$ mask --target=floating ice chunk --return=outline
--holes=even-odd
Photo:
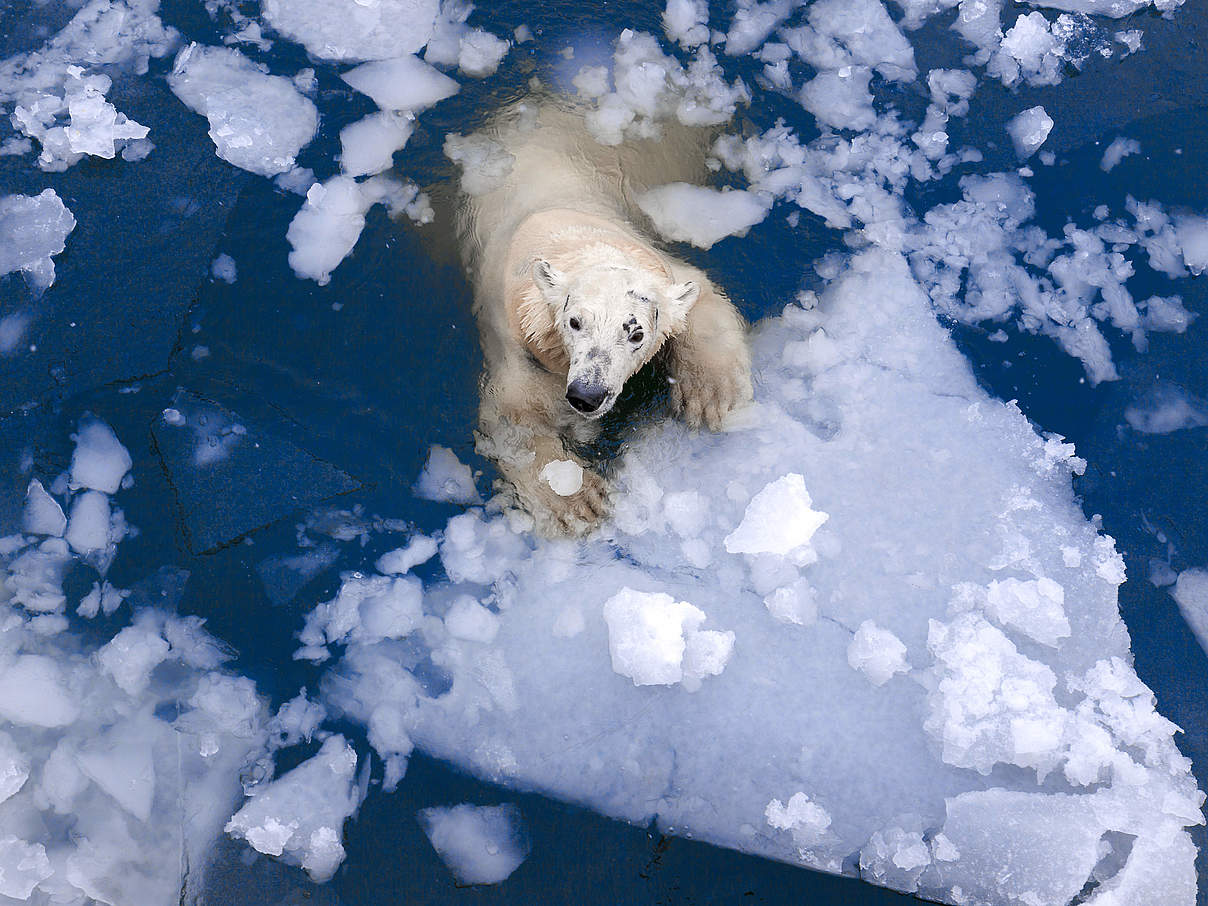
[[[1063,608],[1065,598],[1063,586],[1048,578],[1025,581],[1010,578],[991,582],[987,590],[986,613],[999,624],[1015,629],[1044,644],[1054,647],[1070,635],[1071,628]]]
[[[459,639],[487,644],[493,641],[499,630],[499,617],[485,608],[474,599],[468,596],[462,596],[455,600],[446,614],[444,620],[446,628],[452,637]]]
[[[36,293],[40,293],[53,284],[55,276],[53,257],[64,251],[66,238],[76,226],[75,218],[55,192],[48,188],[36,196],[12,195],[0,197],[0,276],[17,271],[22,271]]]
[[[238,167],[265,176],[274,176],[293,169],[297,154],[316,134],[319,117],[314,104],[298,91],[290,79],[271,75],[234,49],[202,46],[195,43],[179,52],[168,84],[179,99],[192,110],[206,117],[210,125],[209,134],[221,158]]]
[[[26,549],[7,566],[4,586],[11,595],[11,600],[32,612],[58,612],[65,606],[66,599],[62,589],[63,574],[71,556],[66,542],[59,538],[49,538],[37,547]]]
[[[424,535],[417,535],[411,539],[405,547],[389,552],[381,556],[375,564],[375,568],[380,572],[386,574],[403,574],[409,572],[414,566],[424,563],[437,553],[438,547],[435,539]]]
[[[818,620],[818,607],[813,590],[804,579],[776,589],[763,599],[764,605],[773,617],[782,622],[805,626],[813,625]]]
[[[1208,654],[1208,571],[1201,569],[1188,569],[1179,574],[1176,582],[1171,592],[1185,621],[1196,637],[1204,651]]]
[[[1176,385],[1161,382],[1123,410],[1125,420],[1134,430],[1147,434],[1164,434],[1176,431],[1208,426],[1208,404],[1195,398]]]
[[[318,753],[280,778],[253,788],[247,801],[226,825],[225,831],[232,836],[244,839],[259,852],[282,858],[286,863],[301,866],[315,882],[321,883],[330,879],[344,859],[345,852],[341,842],[343,825],[359,804],[360,796],[355,780],[357,755],[341,735],[328,737]]]
[[[38,885],[53,874],[49,859],[44,846],[37,843],[31,844],[11,835],[0,838],[0,895],[17,900],[28,900]]]
[[[482,78],[495,73],[511,46],[509,42],[481,29],[473,28],[460,37],[457,64],[459,71],[476,78]]]
[[[709,23],[709,13],[707,0],[668,0],[662,18],[665,33],[669,39],[678,43],[685,48],[690,49],[708,42],[710,36]]]
[[[377,174],[390,168],[393,163],[393,154],[405,146],[414,129],[414,121],[410,114],[386,111],[368,116],[345,127],[340,132],[341,153],[340,158],[341,168],[346,175],[354,177]]]
[[[462,168],[461,189],[471,195],[485,194],[503,185],[511,171],[515,158],[498,143],[484,135],[474,134],[464,136],[456,133],[451,133],[446,138],[443,149],[445,156]]]
[[[1138,141],[1121,136],[1113,140],[1105,150],[1100,166],[1104,172],[1109,172],[1113,169],[1127,156],[1141,153],[1141,146]]]
[[[110,676],[123,691],[132,696],[138,696],[145,690],[150,680],[151,671],[168,657],[170,646],[155,627],[145,620],[141,621],[136,620],[135,624],[122,630],[112,639],[98,650],[96,657],[102,672]]]
[[[784,556],[808,545],[815,532],[829,518],[828,514],[812,509],[812,501],[805,487],[803,476],[798,473],[790,473],[768,484],[750,500],[740,525],[723,540],[726,550],[731,553],[754,554],[772,553]]]
[[[769,826],[777,830],[786,830],[790,832],[797,847],[807,848],[824,841],[833,819],[825,809],[803,792],[797,792],[791,796],[787,805],[778,799],[771,799],[765,810],[765,817]]]
[[[81,772],[95,783],[127,812],[144,823],[150,818],[156,782],[153,747],[148,744],[148,736],[153,739],[157,730],[149,730],[128,724],[118,726],[82,747],[76,757]]]
[[[315,280],[321,287],[330,282],[331,273],[355,247],[365,223],[365,215],[372,203],[366,196],[363,187],[347,176],[336,176],[323,183],[314,183],[306,193],[306,201],[287,229],[287,239],[291,246],[289,264],[297,276]]]
[[[1198,275],[1208,268],[1208,218],[1192,215],[1175,217],[1175,229],[1184,264],[1193,274]]]
[[[456,94],[459,90],[458,83],[417,57],[408,55],[364,64],[344,73],[340,77],[355,90],[368,96],[383,110],[418,112]]]
[[[278,32],[304,45],[310,54],[319,59],[341,61],[375,60],[396,57],[401,53],[415,53],[422,49],[432,35],[439,8],[438,0],[293,0],[264,0],[262,10],[266,22]]]
[[[9,799],[23,787],[30,774],[30,764],[28,759],[21,751],[10,735],[0,732],[0,804]]]
[[[917,73],[912,47],[879,0],[821,0],[809,5],[808,24],[798,28],[786,29],[782,33],[787,44],[795,53],[816,70],[840,71],[855,64],[875,68],[883,77],[893,80],[912,80]]]
[[[793,0],[767,0],[763,3],[756,0],[738,0],[737,8],[726,36],[725,50],[727,54],[735,56],[745,55],[757,49],[778,25],[788,18],[794,8]]]
[[[858,627],[847,650],[848,663],[854,669],[863,671],[874,686],[882,686],[896,674],[909,672],[910,667],[906,657],[907,648],[894,633],[880,627],[873,620],[865,620]]]
[[[122,485],[122,481],[132,464],[131,457],[108,426],[96,419],[84,419],[74,437],[75,447],[72,457],[69,484],[73,490],[88,488],[108,494],[116,493]]]
[[[66,517],[59,503],[46,492],[39,480],[33,478],[28,485],[23,512],[22,530],[28,533],[45,535],[62,536],[67,523]]]
[[[111,541],[110,533],[111,511],[108,497],[101,492],[89,490],[76,497],[71,508],[71,517],[65,533],[65,538],[74,551],[86,555],[105,551]]]
[[[568,496],[578,493],[583,483],[583,470],[581,466],[572,460],[554,460],[545,465],[538,476],[549,485],[554,492],[562,496]]]
[[[394,577],[374,576],[368,578],[354,573],[343,582],[335,598],[318,606],[308,615],[305,626],[299,636],[304,646],[299,657],[322,660],[325,645],[353,641],[370,643],[389,638],[403,638],[418,628],[422,617],[423,584],[413,576]]]
[[[876,123],[876,114],[872,104],[872,95],[869,89],[872,71],[868,66],[848,66],[838,70],[828,70],[821,72],[802,87],[799,98],[801,105],[821,123],[826,126],[860,131],[869,129]]]
[[[1046,140],[1055,122],[1046,113],[1042,105],[1027,109],[1015,116],[1007,125],[1007,131],[1013,142],[1018,158],[1023,159],[1030,157]]]
[[[18,725],[52,728],[66,726],[76,720],[80,713],[77,694],[68,686],[68,679],[53,658],[44,655],[24,654],[0,669],[0,716]]]
[[[987,68],[989,74],[1002,80],[1005,85],[1012,86],[1022,79],[1035,86],[1058,84],[1062,78],[1062,69],[1065,64],[1066,42],[1050,24],[1049,20],[1040,12],[1032,12],[1018,17],[1012,27],[1006,31]]]
[[[732,650],[735,635],[731,632],[699,631],[699,626],[706,618],[704,612],[686,602],[678,602],[664,593],[643,593],[626,587],[604,602],[603,612],[608,628],[610,654],[614,673],[631,678],[635,686],[683,684],[690,692],[698,689],[703,676],[721,674]]]
[[[229,254],[223,253],[216,257],[211,266],[211,273],[214,278],[229,284],[235,283],[237,278],[237,268],[235,260]]]
[[[579,96],[593,99],[601,97],[609,93],[611,84],[610,72],[607,66],[583,66],[571,81]]]
[[[474,474],[470,467],[461,463],[451,449],[434,444],[430,449],[428,458],[414,488],[416,495],[425,499],[466,505],[480,502],[480,497],[476,487]]]
[[[641,194],[637,200],[639,206],[651,219],[655,227],[664,238],[675,241],[686,241],[700,248],[709,248],[721,239],[731,236],[744,236],[751,227],[763,221],[771,207],[771,198],[747,191],[739,190],[723,191],[684,183],[674,183],[656,187]]]
[[[496,884],[505,880],[523,863],[529,852],[529,844],[519,809],[513,805],[485,807],[464,804],[450,807],[434,807],[421,810],[417,816],[432,846],[460,885]]]

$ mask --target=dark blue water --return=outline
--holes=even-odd
[[[0,360],[0,526],[16,525],[27,480],[14,466],[28,449],[38,470],[57,472],[70,455],[69,433],[86,410],[108,421],[133,455],[136,484],[121,502],[140,535],[124,542],[110,575],[114,583],[199,616],[239,653],[232,665],[278,705],[304,686],[316,690],[323,668],[291,660],[303,615],[338,588],[340,570],[359,567],[393,545],[388,535],[334,547],[338,560],[286,600],[271,601],[256,565],[295,548],[296,524],[318,505],[358,508],[436,531],[455,509],[415,499],[410,490],[432,443],[492,475],[471,449],[481,358],[448,215],[454,172],[439,150],[447,132],[471,132],[497,104],[523,93],[528,78],[548,71],[549,54],[582,34],[615,35],[622,25],[660,33],[661,2],[567,2],[491,3],[471,20],[501,35],[525,22],[540,39],[512,50],[495,78],[464,82],[462,93],[425,114],[406,149],[403,173],[433,193],[439,219],[423,229],[393,224],[376,207],[355,251],[325,288],[293,277],[284,233],[301,200],[216,158],[203,120],[175,101],[162,78],[170,61],[153,61],[149,75],[117,80],[109,99],[152,131],[157,150],[139,164],[88,159],[63,174],[42,174],[25,159],[0,158],[0,194],[54,188],[79,220],[29,337],[38,351]],[[298,871],[263,858],[247,865],[243,844],[221,842],[207,900],[211,904],[562,903],[603,904],[779,903],[880,904],[913,902],[908,897],[625,825],[576,808],[490,786],[417,754],[397,793],[372,792],[346,833],[347,861],[330,884],[315,887]],[[1208,663],[1167,593],[1147,581],[1151,557],[1181,569],[1208,563],[1208,433],[1203,429],[1143,437],[1118,430],[1124,408],[1161,379],[1208,399],[1208,317],[1184,335],[1152,334],[1148,353],[1112,343],[1121,380],[1091,388],[1079,365],[1046,339],[1011,334],[1007,344],[988,342],[988,329],[955,328],[954,335],[989,393],[1015,400],[1040,429],[1066,435],[1090,465],[1076,484],[1087,517],[1097,513],[1125,556],[1130,577],[1119,593],[1140,676],[1156,693],[1160,711],[1183,728],[1180,749],[1192,758],[1201,788],[1208,788]],[[983,81],[952,141],[982,148],[986,159],[908,197],[918,211],[956,198],[955,175],[1008,169],[1016,165],[1001,125],[1019,109],[1042,103],[1057,124],[1046,145],[1059,159],[1034,177],[1039,223],[1053,234],[1070,218],[1085,224],[1098,203],[1121,211],[1125,194],[1202,211],[1208,209],[1207,1],[1192,0],[1170,21],[1142,15],[1146,50],[1123,61],[1095,61],[1057,87],[1013,92]],[[707,253],[680,250],[715,276],[752,320],[777,312],[811,274],[811,261],[842,246],[841,236],[805,212],[795,228],[775,214],[743,240],[725,240]],[[457,802],[518,801],[528,823],[533,855],[498,887],[457,889],[413,818],[419,807]],[[251,441],[200,479],[159,418],[168,405],[200,407],[245,427]],[[299,159],[322,179],[333,174],[339,128],[373,110],[326,66],[318,66],[321,132]],[[947,27],[952,15],[937,17],[913,37],[920,70],[957,65],[964,51]],[[29,47],[31,22],[58,22],[34,4],[13,2],[0,11],[0,55]],[[221,32],[195,2],[164,0],[163,18],[191,40],[218,44]],[[758,130],[783,116],[806,140],[817,131],[792,101],[768,95],[741,117]],[[1208,315],[1204,282],[1145,283],[1130,284],[1136,295],[1182,293],[1187,309]],[[1097,167],[1104,145],[1120,132],[1141,140],[1144,150],[1106,175]],[[302,50],[282,40],[261,58],[283,73],[309,65]],[[0,315],[32,304],[22,279],[0,278]],[[209,262],[225,251],[239,264],[234,286],[209,278]],[[912,85],[896,99],[905,115],[918,117],[927,101],[922,88]],[[121,613],[82,629],[107,639],[127,618]],[[752,76],[751,64],[724,59],[732,75]],[[729,21],[728,6],[713,2],[714,21]],[[361,730],[339,727],[364,751]],[[1205,834],[1197,831],[1204,874]]]

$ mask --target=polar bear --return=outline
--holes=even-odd
[[[728,412],[752,397],[750,358],[742,316],[703,272],[663,252],[645,234],[648,223],[633,199],[645,189],[672,181],[695,182],[704,178],[708,136],[704,131],[670,124],[658,141],[645,140],[614,147],[601,146],[586,131],[583,112],[556,98],[537,98],[514,104],[493,119],[477,140],[510,169],[506,176],[463,196],[459,216],[460,236],[474,285],[474,309],[485,359],[477,449],[496,462],[519,504],[533,515],[536,528],[546,535],[579,534],[591,529],[607,512],[607,484],[574,450],[598,436],[600,418],[613,406],[627,380],[657,355],[664,366],[672,408],[691,426],[718,430]],[[558,460],[571,460],[584,469],[582,487],[568,495],[555,491],[543,469]]]

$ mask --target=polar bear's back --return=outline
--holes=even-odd
[[[648,188],[670,182],[701,182],[707,175],[705,161],[711,134],[708,130],[665,123],[661,139],[631,141],[615,147],[600,145],[585,129],[583,110],[566,101],[537,95],[503,109],[483,131],[514,157],[506,183],[486,194],[466,197],[459,221],[471,267],[481,276],[482,271],[502,264],[502,255],[518,225],[532,214],[553,209],[572,209],[644,230],[648,223],[634,201],[635,196]]]

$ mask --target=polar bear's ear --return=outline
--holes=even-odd
[[[563,274],[555,269],[545,259],[537,259],[533,264],[532,270],[535,283],[549,299],[560,298],[563,279]]]
[[[694,281],[684,281],[686,282],[671,285],[667,290],[667,294],[671,302],[673,322],[683,318],[697,301],[700,295],[700,285]]]

